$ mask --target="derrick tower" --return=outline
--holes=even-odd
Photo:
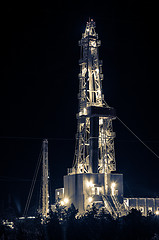
[[[55,194],[56,201],[63,205],[70,206],[72,202],[81,214],[83,213],[94,204],[98,208],[104,209],[115,217],[126,215],[131,208],[136,208],[141,211],[146,215],[148,211],[159,213],[159,198],[123,198],[123,174],[114,172],[116,170],[116,166],[114,144],[115,133],[113,131],[112,121],[116,118],[115,110],[106,103],[102,91],[102,82],[103,78],[102,69],[102,62],[99,58],[98,50],[101,43],[95,30],[95,22],[91,19],[86,25],[85,32],[82,34],[82,38],[79,42],[80,49],[81,54],[79,62],[80,67],[79,80],[79,91],[78,95],[79,103],[77,117],[77,130],[76,139],[75,156],[72,168],[68,169],[68,173],[64,177],[64,187],[56,189]]]
[[[77,126],[76,145],[75,156],[75,160],[71,173],[110,173],[116,170],[115,154],[114,147],[114,141],[115,133],[113,132],[112,121],[115,117],[115,112],[113,108],[109,107],[107,103],[104,100],[104,95],[102,92],[102,82],[103,78],[102,69],[102,62],[99,58],[98,49],[102,42],[98,39],[98,35],[95,30],[95,23],[92,19],[87,23],[85,31],[82,35],[82,39],[78,42],[81,49],[81,58],[79,61],[80,68],[79,79],[79,92],[78,96],[79,102],[79,111],[77,115],[77,119],[78,123]]]
[[[44,219],[48,217],[49,211],[49,196],[48,179],[49,178],[48,171],[48,140],[46,139],[43,140],[42,153],[42,199],[41,212],[42,216]]]
[[[73,203],[80,213],[85,212],[92,204],[96,204],[99,208],[104,207],[112,214],[113,212],[117,217],[118,211],[119,213],[123,202],[123,175],[121,174],[111,173],[117,170],[116,169],[114,142],[115,134],[113,130],[112,122],[116,117],[114,108],[108,106],[104,99],[104,96],[102,92],[102,82],[103,78],[102,69],[102,62],[99,58],[99,52],[98,50],[101,43],[95,30],[95,22],[91,19],[86,25],[85,31],[82,35],[82,38],[79,42],[81,56],[79,62],[80,67],[79,80],[79,91],[78,95],[79,103],[77,117],[77,131],[76,138],[75,157],[72,168],[68,169],[68,174],[64,178],[64,188],[56,189],[55,197],[57,201],[63,199],[60,203]]]

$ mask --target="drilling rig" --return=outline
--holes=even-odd
[[[45,221],[49,216],[49,188],[48,186],[49,182],[48,163],[48,140],[46,139],[43,140],[42,149],[42,178],[41,191],[41,195],[40,199],[41,201],[39,209],[39,214],[40,212],[43,221]]]
[[[114,143],[115,134],[112,123],[116,118],[116,114],[115,109],[109,106],[104,99],[104,95],[102,91],[102,83],[103,79],[102,66],[102,62],[99,58],[99,47],[101,44],[95,29],[95,23],[92,19],[87,22],[85,30],[79,43],[80,49],[80,57],[79,64],[80,68],[79,79],[79,86],[78,101],[79,99],[77,118],[77,131],[76,138],[75,157],[72,168],[68,169],[67,174],[64,178],[64,188],[55,189],[55,199],[63,205],[70,206],[71,202],[79,211],[79,213],[84,213],[87,209],[91,208],[93,204],[98,208],[104,208],[107,212],[116,217],[126,215],[128,212],[130,205],[134,208],[140,209],[140,205],[144,207],[144,213],[146,214],[148,208],[152,206],[151,202],[155,202],[155,206],[153,203],[153,212],[155,212],[159,203],[159,199],[143,199],[137,199],[123,198],[123,174],[116,173],[116,167]],[[132,201],[132,204],[128,204]]]
[[[80,70],[79,77],[79,89],[78,98],[79,102],[77,118],[77,130],[76,139],[75,160],[71,169],[68,169],[68,174],[64,178],[64,189],[56,189],[56,196],[61,197],[63,194],[64,200],[68,199],[78,208],[80,212],[84,212],[88,208],[94,203],[96,206],[101,207],[105,206],[109,212],[117,214],[122,203],[123,188],[122,184],[123,178],[122,174],[112,174],[112,172],[116,171],[116,166],[114,146],[114,142],[115,134],[113,130],[112,122],[116,117],[115,109],[111,107],[105,102],[102,90],[102,82],[103,78],[102,67],[102,62],[99,58],[98,50],[101,43],[95,30],[95,22],[91,19],[86,25],[85,31],[82,35],[82,38],[79,42],[81,57],[79,61]],[[111,197],[113,192],[114,199]]]

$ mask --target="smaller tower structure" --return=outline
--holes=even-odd
[[[46,139],[43,140],[42,161],[42,203],[41,210],[42,218],[45,219],[48,217],[49,211],[49,195],[48,180],[49,176],[48,171],[48,140]]]

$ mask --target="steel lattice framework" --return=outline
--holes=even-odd
[[[43,157],[42,162],[42,203],[41,210],[42,216],[44,219],[48,217],[49,211],[49,197],[48,180],[49,177],[48,172],[48,140],[46,139],[44,140],[43,141],[43,146],[42,159]]]
[[[82,35],[82,39],[78,42],[81,49],[81,57],[79,61],[80,68],[79,79],[79,92],[78,96],[79,102],[79,111],[77,115],[77,122],[78,120],[76,139],[75,160],[73,164],[73,168],[69,170],[68,174],[79,173],[90,173],[94,172],[92,166],[93,159],[95,155],[98,160],[96,165],[98,165],[96,172],[103,173],[109,173],[116,170],[115,154],[114,147],[114,141],[115,133],[113,132],[112,121],[115,118],[114,109],[109,107],[107,103],[104,100],[104,96],[102,93],[102,82],[103,78],[102,69],[102,63],[99,59],[98,49],[102,42],[98,39],[98,35],[95,30],[95,23],[92,19],[88,22],[87,22],[85,31]],[[107,114],[103,114],[103,112],[107,112]]]

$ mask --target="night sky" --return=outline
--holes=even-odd
[[[103,62],[103,90],[106,102],[116,109],[117,116],[159,156],[159,149],[158,78],[159,51],[158,22],[157,6],[148,1],[106,1],[104,5],[96,5],[91,2],[84,5],[80,2],[74,6],[60,2],[59,5],[47,7],[40,5],[35,8],[22,6],[21,10],[5,7],[1,18],[0,75],[0,109],[1,113],[0,124],[0,186],[1,190],[0,199],[0,210],[9,206],[15,207],[20,216],[23,212],[25,204],[41,147],[43,138],[49,138],[49,157],[51,201],[54,202],[54,190],[58,187],[63,187],[63,177],[67,172],[67,168],[72,166],[75,144],[75,136],[77,127],[76,116],[78,105],[77,97],[80,49],[78,43],[84,30],[89,17],[93,18],[96,23],[96,29],[102,44],[99,50],[99,57]],[[138,196],[159,197],[159,159],[137,140],[119,121],[115,120],[113,124],[116,134],[115,145],[117,172],[124,174],[124,188],[125,196],[133,197]],[[40,177],[40,173],[31,206],[35,205],[38,200]]]

